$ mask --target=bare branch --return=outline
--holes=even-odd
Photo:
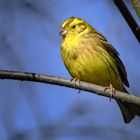
[[[133,32],[135,36],[139,42],[140,44],[140,29],[138,25],[135,20],[131,14],[123,1],[124,0],[114,0],[114,2],[120,11],[123,16],[130,27]]]
[[[27,72],[12,71],[4,70],[0,70],[0,79],[9,79],[25,81],[39,82],[44,83],[52,84],[62,86],[69,87],[81,90],[87,91],[93,93],[97,93],[95,94],[107,97],[110,97],[111,94],[110,94],[109,90],[104,91],[105,88],[101,86],[88,83],[79,81],[81,82],[79,83],[78,81],[77,83],[65,78],[57,77],[44,74],[33,73]],[[122,101],[126,101],[126,102],[135,104],[140,106],[140,97],[139,97],[122,92],[118,91],[116,91],[112,98],[117,99]]]

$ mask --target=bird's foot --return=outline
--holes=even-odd
[[[80,84],[80,79],[76,77],[72,78],[71,77],[71,82],[74,82],[75,84],[75,88],[77,83],[79,86]],[[78,92],[78,95],[81,91],[80,89]]]
[[[110,102],[113,96],[116,92],[115,88],[112,86],[112,84],[110,84],[110,85],[105,87],[104,92],[107,90],[110,90],[109,94],[110,92]]]

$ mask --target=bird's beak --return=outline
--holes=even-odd
[[[68,31],[63,29],[61,29],[59,34],[62,36],[65,36]]]

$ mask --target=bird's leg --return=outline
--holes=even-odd
[[[109,89],[110,90],[109,94],[110,92],[110,102],[112,98],[116,91],[114,87],[113,87],[111,83],[110,85],[105,87],[104,92]]]
[[[75,87],[77,82],[79,86],[80,84],[80,79],[76,77],[72,78],[71,77],[71,82],[75,82]],[[81,91],[80,89],[78,92],[78,95]]]

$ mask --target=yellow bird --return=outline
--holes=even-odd
[[[127,74],[124,66],[120,58],[119,59],[119,54],[106,39],[102,34],[98,32],[90,25],[85,21],[79,18],[71,17],[70,18],[63,22],[61,26],[61,30],[60,33],[62,36],[61,52],[62,58],[67,69],[73,78],[78,78],[79,80],[99,85],[103,86],[107,86],[111,84],[116,90],[127,92],[124,86],[124,85],[128,87],[129,87],[129,83],[127,78]],[[117,100],[117,102],[119,106],[123,116],[125,123],[129,122],[133,119],[135,115],[140,115],[140,107],[134,106],[134,105],[123,102]]]

